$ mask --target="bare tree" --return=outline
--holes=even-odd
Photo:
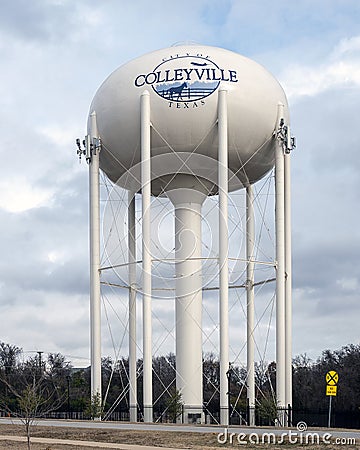
[[[4,370],[0,370],[0,382],[5,388],[0,396],[0,409],[10,416],[19,418],[25,427],[28,450],[31,450],[31,429],[36,419],[43,417],[51,412],[57,410],[65,402],[66,396],[66,391],[62,389],[62,385],[57,383],[52,373],[46,370],[46,365],[39,365],[34,358],[23,363],[17,362],[13,370],[9,373]]]

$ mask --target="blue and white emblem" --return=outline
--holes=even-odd
[[[186,55],[164,61],[147,74],[138,75],[135,81],[135,86],[139,87],[150,84],[155,93],[167,101],[180,103],[181,102],[193,102],[201,100],[209,96],[218,89],[221,81],[234,82],[238,82],[236,70],[222,69],[214,62],[209,59],[202,56],[194,56]]]
[[[212,94],[219,86],[221,80],[214,80],[214,75],[220,68],[213,62],[205,58],[192,56],[179,58],[183,64],[181,69],[169,70],[167,67],[171,61],[166,61],[155,68],[154,72],[160,71],[166,75],[172,74],[171,79],[167,82],[160,82],[152,86],[155,92],[166,100],[180,102],[188,102],[201,100]]]

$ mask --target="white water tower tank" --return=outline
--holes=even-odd
[[[216,159],[218,150],[217,125],[218,90],[220,86],[228,91],[228,119],[229,167],[237,176],[236,182],[230,183],[229,191],[255,182],[264,176],[274,165],[274,134],[279,102],[284,105],[285,120],[289,118],[286,96],[278,81],[261,65],[241,55],[224,49],[200,45],[180,45],[152,52],[129,62],[115,70],[98,89],[91,105],[90,112],[96,111],[97,125],[103,146],[100,156],[100,167],[113,182],[117,182],[124,173],[140,162],[140,96],[146,90],[150,93],[152,133],[151,138],[151,155],[172,155],[176,152],[192,153]],[[156,195],[168,187],[168,178],[159,176],[158,180],[152,181],[152,192]],[[193,158],[193,169],[196,174],[203,169],[207,177],[210,168]],[[167,167],[154,170],[176,173],[177,167],[165,158],[161,164]],[[124,180],[119,183],[129,188]]]

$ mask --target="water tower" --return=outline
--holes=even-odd
[[[204,199],[211,194],[219,197],[219,244],[218,267],[219,272],[220,368],[220,423],[228,424],[227,373],[229,366],[228,305],[228,193],[243,188],[247,191],[247,386],[251,425],[254,421],[255,392],[254,375],[254,230],[252,185],[267,174],[275,165],[276,217],[276,326],[277,400],[279,408],[291,404],[291,302],[289,164],[289,151],[292,145],[289,133],[289,116],[286,96],[276,79],[260,65],[245,57],[223,49],[199,45],[181,45],[153,52],[129,62],[113,72],[99,88],[91,104],[86,141],[86,155],[90,168],[91,307],[91,342],[92,394],[101,393],[99,215],[99,166],[111,181],[129,190],[129,345],[130,420],[136,421],[136,322],[134,276],[135,265],[134,218],[134,194],[142,193],[142,252],[141,259],[142,281],[141,285],[143,325],[143,390],[144,422],[153,421],[152,386],[152,326],[151,322],[152,276],[152,260],[150,236],[151,196],[167,196],[175,208],[175,224],[176,386],[181,393],[184,406],[184,421],[203,420],[202,367],[202,297],[201,210]]]

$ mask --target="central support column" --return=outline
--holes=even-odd
[[[180,188],[169,192],[168,196],[175,207],[175,246],[176,300],[176,387],[182,395],[183,409],[183,419],[184,423],[195,421],[203,421],[203,393],[202,370],[202,272],[201,249],[201,206],[207,195],[193,189]]]

